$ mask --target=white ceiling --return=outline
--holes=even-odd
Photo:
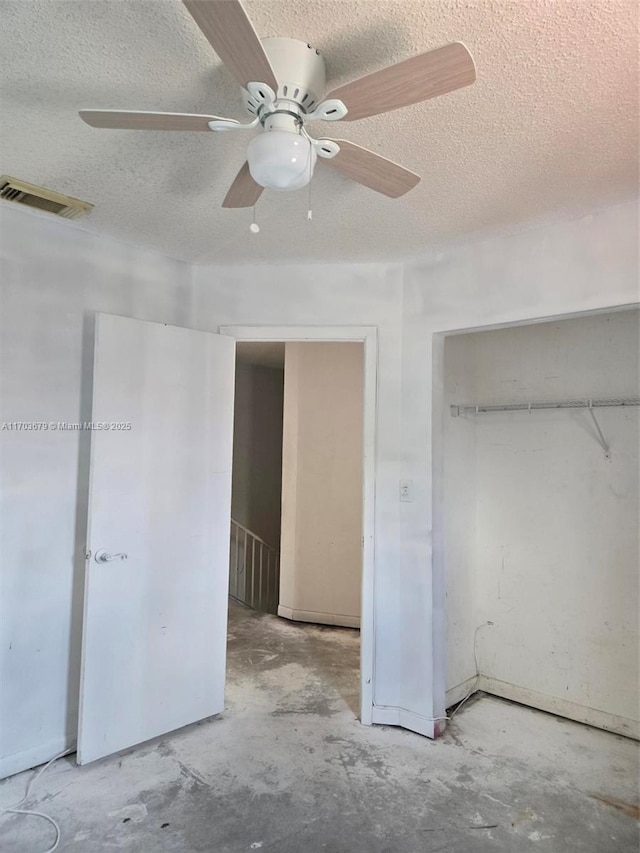
[[[545,219],[579,215],[633,196],[638,186],[637,0],[247,0],[245,5],[260,35],[287,35],[310,42],[325,54],[330,87],[418,53],[459,39],[474,54],[479,78],[475,85],[423,104],[359,122],[317,123],[311,132],[356,141],[422,174],[422,183],[399,201],[385,198],[318,165],[312,185],[313,221],[307,222],[308,192],[265,192],[256,208],[261,234],[250,234],[251,210],[222,210],[220,204],[244,157],[249,134],[112,131],[90,129],[77,116],[78,108],[113,108],[213,113],[242,119],[238,85],[219,61],[182,4],[173,0],[19,0],[1,3],[0,49],[2,76],[1,171],[95,203],[91,217],[68,225],[106,234],[186,260],[203,262],[399,260],[428,254],[449,244],[494,233],[509,233]]]

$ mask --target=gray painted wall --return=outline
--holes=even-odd
[[[237,362],[236,367],[232,501],[232,517],[277,550],[280,545],[282,461],[283,407],[284,369]]]
[[[0,432],[2,467],[2,550],[0,736],[0,775],[6,775],[47,760],[71,745],[76,738],[86,535],[89,433],[49,429],[36,431],[4,431]],[[191,318],[190,271],[188,265],[120,243],[92,236],[54,220],[0,206],[2,291],[1,332],[2,421],[71,422],[90,421],[95,311],[100,311],[189,327]]]

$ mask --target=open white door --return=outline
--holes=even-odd
[[[88,558],[86,575],[77,763],[84,764],[223,711],[224,695],[229,554],[235,341],[228,337],[99,313],[96,323],[89,508]]]

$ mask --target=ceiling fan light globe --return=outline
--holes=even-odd
[[[272,189],[287,191],[299,189],[307,185],[312,177],[317,157],[315,149],[305,137],[297,133],[286,131],[275,130],[264,132],[252,139],[248,147],[247,157],[251,176],[261,186]]]

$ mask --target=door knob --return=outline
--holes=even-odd
[[[95,554],[95,558],[96,562],[101,563],[105,563],[110,562],[116,560],[125,560],[129,557],[126,553],[122,553],[112,554],[108,552],[104,549],[98,549]]]

